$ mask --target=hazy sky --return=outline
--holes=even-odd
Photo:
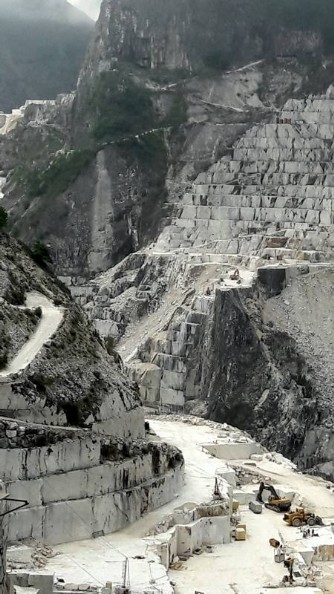
[[[100,5],[102,1],[103,0],[69,0],[71,4],[72,4],[88,14],[92,19],[97,20],[99,13]]]
[[[97,20],[102,0],[46,0],[0,0],[0,13],[2,18],[8,17],[12,20],[16,17],[18,21],[37,20],[43,20],[44,18],[57,20],[59,16],[63,22],[64,18],[70,19],[74,18],[77,24],[79,15],[70,5],[80,8],[82,12],[82,21],[89,22],[85,15],[86,12],[92,19]],[[61,5],[61,11],[58,10]]]

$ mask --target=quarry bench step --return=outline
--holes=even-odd
[[[176,203],[174,207],[175,211],[185,207],[200,208],[244,208],[265,208],[269,207],[284,208],[298,208],[310,210],[327,210],[331,213],[334,209],[334,197],[327,198],[324,196],[319,197],[303,196],[274,196],[242,194],[236,195],[222,195],[216,194],[212,196],[209,195],[203,199],[195,195],[191,198],[182,199],[181,203]]]

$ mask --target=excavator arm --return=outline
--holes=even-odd
[[[256,497],[257,501],[258,501],[264,504],[262,496],[264,490],[266,490],[270,492],[273,499],[277,500],[281,499],[280,498],[274,487],[272,485],[266,484],[262,481],[260,484],[259,490]]]
[[[261,482],[256,498],[260,503],[264,504],[266,508],[270,509],[277,512],[284,512],[289,510],[291,506],[291,500],[284,497],[280,497],[275,489],[272,485],[266,484],[263,482]],[[264,490],[269,491],[270,495],[267,502],[264,502],[262,496]]]

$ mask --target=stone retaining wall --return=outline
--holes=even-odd
[[[0,450],[0,479],[4,481],[6,490],[11,497],[28,501],[27,507],[11,513],[8,536],[9,541],[33,538],[52,544],[89,538],[95,533],[111,533],[136,520],[145,513],[168,502],[177,492],[183,479],[183,455],[175,448],[162,443],[130,442],[111,440],[90,432],[69,430],[67,435],[66,430],[37,426],[35,439],[46,440],[49,436],[49,442],[40,447],[23,445],[26,437],[19,432],[25,429],[12,422],[2,420],[2,425],[7,423],[11,446]],[[12,503],[2,503],[8,509],[12,509]],[[26,425],[26,431],[31,433],[31,425]]]

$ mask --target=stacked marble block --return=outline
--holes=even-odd
[[[212,298],[205,296],[199,296],[193,301],[191,309],[184,308],[182,313],[178,312],[178,319],[170,322],[167,329],[164,333],[150,338],[139,347],[139,359],[128,364],[127,368],[133,380],[138,382],[141,397],[144,403],[151,405],[181,409],[187,400],[198,398],[200,394],[200,386],[196,382],[195,370],[191,366],[191,354],[196,345],[196,341],[202,324],[205,322],[213,304]]]
[[[168,250],[186,249],[196,251],[209,251],[214,245],[214,252],[228,256],[238,254],[264,255],[268,238],[280,237],[280,245],[269,252],[269,256],[319,261],[332,259],[334,211],[333,207],[334,185],[334,167],[333,150],[334,124],[334,93],[330,90],[328,96],[301,101],[292,100],[287,103],[277,123],[258,125],[248,131],[237,143],[231,157],[225,157],[197,178],[190,192],[184,194],[180,203],[175,205],[174,217],[169,226],[165,228],[159,241],[160,246]]]

